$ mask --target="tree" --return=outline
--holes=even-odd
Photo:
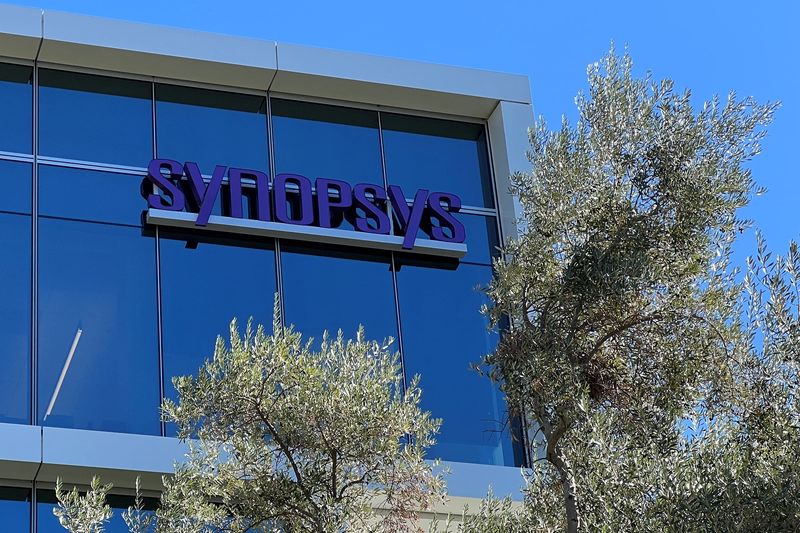
[[[488,496],[477,510],[441,527],[464,533],[559,531],[796,531],[800,516],[800,254],[793,242],[786,257],[772,257],[762,240],[743,274],[730,265],[733,240],[750,225],[736,214],[758,190],[745,163],[759,152],[759,143],[776,107],[730,96],[724,104],[715,98],[695,114],[688,93],[676,94],[670,81],[633,78],[630,56],[611,53],[589,69],[589,95],[578,97],[579,123],[551,133],[541,120],[530,134],[532,171],[512,176],[512,192],[519,198],[522,214],[520,235],[507,246],[488,291],[494,303],[487,311],[495,324],[510,324],[497,348],[484,362],[528,427],[532,463],[522,506]],[[182,401],[165,405],[165,414],[179,425],[182,438],[198,437],[189,459],[167,483],[157,521],[158,531],[380,531],[410,530],[416,509],[432,501],[442,486],[421,458],[438,424],[418,409],[419,391],[415,380],[403,394],[396,358],[375,342],[324,339],[319,352],[277,321],[272,337],[248,327],[243,338],[232,326],[230,348],[219,340],[213,361],[207,362],[197,378],[185,377],[176,382]],[[385,515],[374,511],[375,495],[384,498]]]
[[[798,256],[794,244],[789,258],[771,262],[763,247],[744,280],[730,262],[733,241],[750,224],[736,214],[758,190],[745,163],[760,151],[759,143],[776,107],[730,96],[723,104],[716,97],[694,113],[688,92],[675,93],[672,82],[634,78],[629,54],[619,57],[612,51],[588,69],[589,93],[576,98],[579,115],[575,128],[566,121],[552,133],[541,119],[530,132],[530,172],[512,176],[512,190],[521,203],[521,232],[505,249],[488,292],[494,303],[488,311],[496,325],[509,318],[511,326],[487,361],[510,401],[529,423],[534,463],[529,476],[525,510],[512,515],[535,530],[634,531],[735,530],[765,521],[764,513],[783,513],[772,523],[782,527],[800,522],[798,379]]]
[[[361,329],[354,340],[345,340],[340,332],[334,340],[325,335],[318,351],[298,333],[280,324],[277,308],[272,336],[248,323],[243,336],[232,322],[229,346],[218,338],[213,359],[206,362],[196,377],[186,376],[174,380],[180,398],[178,402],[165,401],[163,411],[166,419],[177,424],[180,436],[191,446],[185,462],[176,466],[175,476],[167,477],[155,523],[156,531],[173,533],[214,531],[337,532],[415,531],[415,515],[440,497],[443,483],[424,459],[424,452],[432,443],[440,422],[418,408],[421,393],[415,378],[404,389],[398,357],[389,350],[390,343],[367,342]],[[62,520],[62,525],[76,533],[84,530],[70,526]],[[150,524],[140,524],[138,531],[146,531]],[[77,494],[64,504],[80,501]],[[86,497],[96,506],[98,499]]]
[[[102,533],[106,524],[112,515],[111,507],[106,503],[106,496],[112,485],[102,485],[98,477],[94,477],[91,482],[90,489],[83,495],[79,494],[76,488],[69,492],[64,492],[61,480],[57,478],[56,489],[56,496],[59,503],[53,511],[62,526],[72,533]]]

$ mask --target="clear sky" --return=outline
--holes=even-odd
[[[751,165],[757,181],[770,191],[754,201],[745,214],[763,230],[773,250],[783,253],[790,239],[800,239],[800,174],[797,167],[800,115],[800,3],[793,0],[773,1],[668,0],[657,2],[622,0],[595,1],[583,0],[563,1],[481,0],[315,1],[299,0],[271,1],[221,0],[214,1],[146,0],[19,0],[12,3],[109,17],[412,59],[525,74],[531,81],[535,113],[557,126],[562,115],[575,118],[574,95],[586,86],[585,67],[606,53],[612,39],[620,47],[627,44],[639,73],[650,70],[656,78],[672,77],[678,89],[691,88],[696,102],[734,90],[741,96],[753,96],[760,101],[783,101],[760,155]],[[749,237],[739,245],[740,256],[750,252],[753,240]]]

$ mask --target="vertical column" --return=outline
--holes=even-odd
[[[38,179],[38,114],[39,110],[38,101],[38,64],[35,60],[33,68],[33,75],[32,100],[33,104],[32,117],[33,122],[32,129],[32,140],[33,162],[32,172],[31,245],[31,331],[30,347],[31,367],[31,424],[37,425],[38,419],[38,299]]]
[[[515,236],[517,231],[516,221],[520,214],[518,202],[510,193],[510,177],[514,172],[527,171],[531,168],[526,155],[528,148],[528,128],[533,126],[533,114],[531,105],[521,103],[501,101],[490,116],[487,122],[489,132],[490,146],[498,205],[498,213],[504,240]]]
[[[528,129],[533,127],[534,119],[531,105],[520,103],[501,101],[490,116],[487,122],[489,130],[490,146],[498,205],[498,214],[504,243],[517,236],[517,220],[522,216],[518,199],[511,194],[510,189],[511,184],[510,177],[517,172],[526,172],[530,170],[530,163],[527,157],[529,142]],[[526,423],[522,430],[524,434],[526,456],[529,452],[539,457],[543,450],[540,443],[537,439],[538,429]],[[527,457],[528,462],[532,461],[533,457]]]

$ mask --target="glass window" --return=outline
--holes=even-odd
[[[505,401],[498,388],[488,379],[470,367],[493,349],[497,341],[497,334],[487,331],[487,320],[479,311],[487,298],[475,288],[489,283],[492,273],[491,267],[462,264],[454,271],[406,261],[398,270],[397,279],[406,373],[409,378],[417,374],[421,375],[422,406],[436,417],[443,417],[443,424],[435,446],[429,452],[429,456],[454,461],[514,466],[514,456],[509,431],[502,431],[506,417]]]
[[[139,167],[145,167],[152,156],[152,86],[147,82],[53,70],[39,69],[39,147],[40,155]]]
[[[31,196],[32,190],[32,166],[27,163],[23,163],[7,161],[0,161],[0,206],[0,211],[13,212],[27,214],[31,214],[32,204]]]
[[[281,261],[286,323],[294,324],[297,330],[308,336],[315,337],[317,346],[325,329],[334,337],[340,328],[346,338],[353,338],[360,324],[364,326],[368,339],[381,340],[390,337],[397,339],[397,332],[391,264],[388,254],[369,254],[365,252],[351,252],[343,249],[323,251],[287,244],[282,246]]]
[[[0,125],[0,151],[24,153],[28,154],[32,153],[32,68],[27,66],[0,64]]]
[[[326,178],[344,181],[351,184],[364,183],[383,185],[377,112],[350,108],[278,99],[273,99],[271,103],[273,137],[276,172],[303,175],[314,181],[318,178]]]
[[[148,204],[141,194],[142,176],[49,166],[39,166],[39,213],[42,215],[139,226],[141,222],[141,216]]]
[[[188,235],[162,233],[160,243],[165,394],[173,399],[177,396],[171,383],[172,376],[195,375],[205,359],[212,358],[217,335],[228,341],[230,322],[235,316],[243,330],[249,317],[253,317],[254,323],[264,325],[267,331],[271,331],[274,296],[277,289],[275,270],[275,253],[271,242],[263,243],[204,238],[200,242]]]
[[[58,518],[54,515],[53,510],[58,506],[54,491],[46,490],[37,490],[37,533],[65,533],[65,529],[59,524]],[[130,496],[125,496],[111,494],[107,495],[107,502],[112,509],[113,515],[110,521],[106,523],[105,533],[129,533],[129,530],[125,524],[122,515],[130,506],[134,505],[134,498]],[[154,498],[144,498],[144,506],[146,511],[153,512],[157,509],[158,500]],[[64,490],[71,490],[72,486],[64,482]]]
[[[159,408],[160,396],[157,341],[155,287],[155,245],[152,239],[143,237],[140,229],[42,218],[39,222],[39,296],[38,419],[42,425],[145,434],[160,434]],[[60,389],[57,384],[62,373],[64,377]],[[53,410],[45,419],[50,403]]]
[[[30,490],[26,488],[8,487],[0,487],[0,523],[5,531],[12,532],[28,532],[30,529]]]
[[[415,190],[426,189],[431,191],[452,193],[459,196],[463,205],[494,207],[484,127],[477,124],[386,113],[381,113],[381,119],[388,183],[401,186],[407,198],[413,198]]]
[[[31,220],[29,216],[6,214],[0,214],[0,248],[3,254],[3,259],[0,263],[0,292],[3,296],[0,300],[0,422],[15,423],[28,423],[30,419],[30,382],[31,280]]]
[[[491,265],[493,258],[498,256],[498,251],[499,241],[497,233],[497,222],[495,217],[478,215],[471,215],[459,213],[454,215],[465,227],[467,250],[467,254],[462,258],[462,262]]]
[[[266,97],[177,86],[156,84],[157,153],[159,157],[177,160],[181,162],[192,161],[198,163],[202,173],[210,175],[216,165],[268,171],[268,156],[266,102]]]

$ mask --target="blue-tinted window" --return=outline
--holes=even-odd
[[[160,243],[165,394],[170,398],[177,397],[171,382],[172,376],[195,375],[205,359],[212,358],[217,335],[228,341],[230,321],[235,317],[243,331],[249,317],[271,331],[273,304],[276,290],[275,255],[271,242],[265,243],[226,241],[205,238],[200,242],[188,235],[166,235],[162,234]]]
[[[27,163],[23,163],[7,161],[0,161],[0,211],[30,214],[32,207],[32,166]]]
[[[42,490],[37,490],[37,533],[65,533],[65,529],[59,524],[58,518],[54,515],[53,510],[58,506],[54,491]],[[112,508],[113,516],[106,524],[105,533],[130,533],[125,523],[122,515],[130,506],[134,505],[134,498],[129,496],[123,496],[111,494],[107,496],[107,503]],[[144,498],[145,512],[154,512],[158,504],[158,499]],[[71,490],[71,486],[65,482],[65,490]]]
[[[276,172],[304,175],[313,181],[320,177],[344,181],[351,184],[368,183],[383,185],[377,112],[350,108],[287,100],[273,99],[271,103],[273,137]]]
[[[467,246],[467,253],[460,262],[491,265],[493,258],[497,256],[499,243],[496,218],[492,216],[479,215],[460,213],[453,213],[454,217],[463,224],[466,237],[464,242]],[[441,226],[436,217],[430,215],[430,209],[423,216],[421,225],[417,235],[417,239],[432,239],[431,230],[433,226]],[[450,228],[443,228],[445,235],[452,236]]]
[[[39,166],[39,211],[41,215],[139,226],[141,222],[141,216],[147,205],[140,192],[142,176],[50,166]]]
[[[351,252],[342,249],[321,251],[284,244],[282,248],[281,259],[285,314],[286,321],[295,325],[297,330],[319,341],[325,329],[334,337],[340,328],[346,338],[354,338],[359,325],[364,326],[368,339],[381,340],[390,337],[397,339],[396,317],[389,255]]]
[[[0,64],[0,125],[0,151],[27,153],[32,154],[32,68],[27,66]]]
[[[471,368],[472,364],[479,363],[482,357],[492,351],[497,341],[497,334],[487,331],[487,321],[480,311],[487,298],[475,288],[489,282],[492,274],[491,267],[462,264],[453,270],[412,263],[400,267],[397,274],[406,373],[409,378],[417,374],[421,375],[422,406],[436,417],[443,417],[443,424],[435,446],[429,452],[429,456],[454,461],[514,466],[514,456],[509,431],[502,431],[507,418],[505,402],[501,393],[491,381]]]
[[[39,147],[40,155],[140,167],[144,167],[152,157],[152,86],[147,82],[61,71],[39,69]]]
[[[31,254],[31,221],[30,216],[6,214],[0,214],[0,248],[3,258],[0,262],[0,348],[0,422],[17,423],[28,423],[30,419],[30,380]]]
[[[499,241],[497,233],[497,222],[495,217],[490,216],[459,214],[454,215],[464,224],[466,235],[467,253],[461,262],[475,263],[491,265],[492,259],[498,255],[498,251]]]
[[[8,487],[0,487],[0,522],[4,531],[11,533],[27,533],[30,529],[30,490],[26,488]]]
[[[266,97],[168,85],[156,85],[157,152],[159,157],[198,163],[202,173],[210,175],[216,165],[268,171],[268,156],[266,102]]]
[[[156,319],[155,244],[152,238],[144,237],[138,228],[49,219],[44,217],[39,220],[39,295],[38,420],[45,425],[63,427],[147,434],[160,434],[159,409],[160,402]],[[62,386],[56,396],[57,380],[66,367]],[[55,394],[52,412],[45,421],[45,414]],[[67,366],[70,352],[74,356]]]
[[[385,113],[381,113],[381,120],[388,182],[402,187],[407,198],[412,198],[416,189],[454,193],[461,198],[463,205],[493,207],[493,200],[484,127],[477,124]]]

